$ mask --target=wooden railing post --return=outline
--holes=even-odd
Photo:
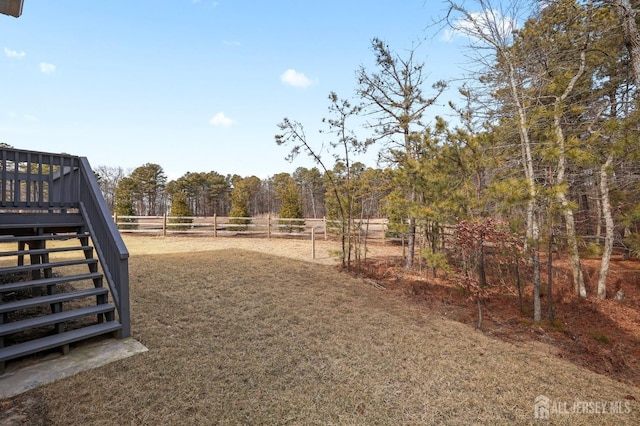
[[[326,241],[328,238],[327,227],[327,223],[326,216],[323,216],[324,230],[324,237]]]
[[[271,218],[270,213],[267,218],[267,229],[268,239],[272,238],[271,237]]]
[[[381,222],[382,236],[383,243],[386,239],[386,224],[383,219]]]
[[[214,231],[213,229],[214,238],[217,237],[217,214],[215,213],[214,212],[213,221]]]
[[[163,223],[162,228],[163,232],[163,236],[166,237],[167,231],[167,216],[166,211],[163,215]]]
[[[313,226],[311,229],[311,234],[312,252],[312,259],[315,259],[315,229]]]

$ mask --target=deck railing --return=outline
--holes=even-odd
[[[76,209],[81,213],[90,231],[106,279],[113,297],[123,329],[122,336],[127,338],[130,334],[129,285],[128,262],[129,254],[112,218],[87,158],[68,155],[19,150],[0,147],[0,217],[3,212],[40,212],[61,213]]]
[[[0,180],[2,184],[0,188],[0,208],[11,209],[29,209],[46,210],[78,208],[78,179],[70,172],[79,167],[79,157],[28,151],[0,148]]]

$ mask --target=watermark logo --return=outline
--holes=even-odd
[[[631,405],[629,401],[582,401],[578,400],[571,402],[556,400],[552,400],[548,397],[544,395],[538,395],[534,401],[534,419],[548,420],[553,415],[572,415],[595,414],[620,415],[629,414],[631,411]]]
[[[550,400],[547,396],[543,395],[539,395],[535,398],[534,405],[534,419],[548,419],[549,417]]]

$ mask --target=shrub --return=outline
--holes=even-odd
[[[625,243],[628,249],[628,253],[630,257],[634,257],[639,258],[640,256],[640,234],[636,233],[630,233],[624,240]]]
[[[596,258],[601,256],[602,254],[602,248],[597,244],[592,242],[592,243],[587,244],[586,249],[586,256]]]
[[[446,254],[442,252],[434,252],[429,248],[423,250],[422,249],[420,253],[425,261],[427,267],[432,268],[436,271],[439,270],[443,271],[447,274],[449,274],[451,270],[449,263],[448,263]]]

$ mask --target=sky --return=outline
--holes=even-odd
[[[147,163],[158,163],[171,181],[189,172],[208,172],[265,178],[281,172],[291,173],[298,167],[314,167],[313,161],[303,156],[291,163],[284,160],[290,149],[275,143],[278,125],[285,117],[302,123],[310,143],[319,149],[328,141],[319,132],[324,117],[329,117],[329,92],[335,92],[342,98],[355,98],[356,70],[361,66],[375,72],[371,41],[376,36],[401,56],[414,47],[416,61],[425,63],[429,83],[458,76],[465,61],[461,45],[432,23],[445,12],[441,0],[145,0],[24,0],[23,14],[19,19],[0,14],[0,141],[20,149],[86,156],[92,166],[122,167],[126,172]],[[376,146],[358,160],[375,168]],[[427,121],[447,112],[439,106],[427,110]],[[358,129],[358,134],[366,137],[366,130]],[[453,97],[454,88],[446,96]]]

